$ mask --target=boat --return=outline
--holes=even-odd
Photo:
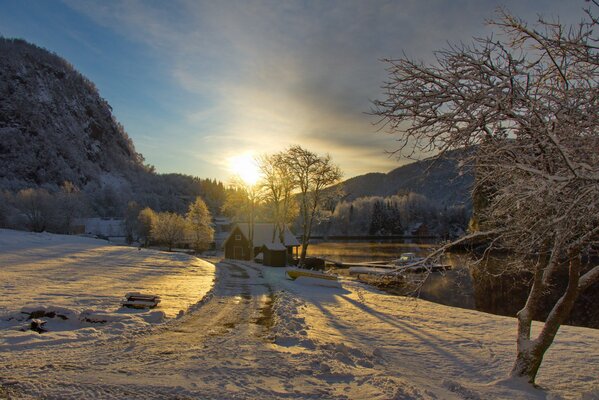
[[[366,274],[379,275],[387,274],[393,271],[392,269],[381,267],[369,266],[365,265],[363,266],[353,266],[349,267],[349,275],[354,276],[362,274]]]
[[[406,253],[402,253],[398,259],[395,259],[391,261],[391,263],[400,266],[408,265],[412,264],[421,263],[425,260],[425,258],[416,256],[415,253],[408,252]]]
[[[329,280],[337,280],[337,276],[315,271],[297,268],[292,269],[287,269],[286,272],[290,279],[294,280],[300,277],[305,277],[322,279]]]

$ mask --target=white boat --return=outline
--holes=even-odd
[[[416,256],[416,254],[411,252],[406,252],[408,253],[402,253],[400,257],[397,259],[392,260],[391,263],[392,263],[398,266],[402,266],[420,263],[425,260],[425,258]]]
[[[368,274],[379,275],[386,274],[390,273],[391,269],[382,267],[364,266],[353,266],[349,268],[349,275],[352,276],[364,274]]]

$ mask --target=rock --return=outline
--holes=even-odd
[[[69,318],[64,315],[60,314],[58,314],[54,311],[37,310],[27,314],[29,314],[28,321],[29,319],[50,318],[55,318],[55,317],[59,318],[63,320],[67,320]]]

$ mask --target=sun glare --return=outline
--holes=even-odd
[[[258,166],[255,161],[252,155],[248,153],[240,155],[231,157],[229,160],[229,167],[231,171],[234,175],[239,176],[246,184],[253,185],[259,180],[260,176],[260,172]]]

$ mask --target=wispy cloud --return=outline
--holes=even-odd
[[[382,1],[281,2],[277,1],[199,2],[192,0],[161,2],[135,0],[106,2],[65,0],[70,7],[108,28],[159,53],[172,84],[187,95],[180,105],[182,120],[177,122],[169,134],[177,136],[180,141],[202,147],[194,156],[201,164],[199,174],[224,178],[226,174],[222,160],[237,153],[276,151],[294,143],[300,143],[319,152],[328,152],[340,163],[348,176],[374,171],[386,171],[400,164],[384,152],[394,149],[394,138],[378,133],[367,113],[371,100],[380,96],[379,87],[385,77],[384,65],[378,60],[383,57],[399,56],[403,51],[417,58],[428,58],[433,50],[443,46],[446,41],[466,40],[485,31],[483,19],[491,16],[499,1]],[[513,0],[508,6],[523,7]],[[175,162],[169,169],[178,169]]]

